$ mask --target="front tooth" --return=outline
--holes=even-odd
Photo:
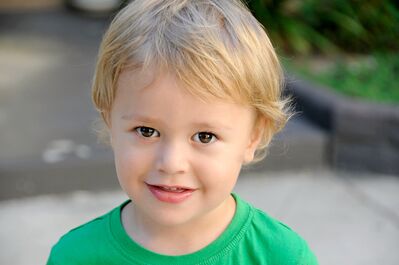
[[[175,187],[162,187],[163,189],[169,191],[174,191],[172,192],[176,191],[180,191],[182,189]]]

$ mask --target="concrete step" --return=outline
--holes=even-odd
[[[327,132],[313,124],[307,119],[299,114],[289,121],[284,129],[275,137],[270,146],[268,154],[264,160],[245,171],[251,171],[278,170],[315,169],[328,168],[330,159],[329,156],[329,150],[330,138]]]

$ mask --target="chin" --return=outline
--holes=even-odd
[[[151,219],[156,223],[161,226],[174,227],[180,227],[190,223],[200,217],[201,213],[192,212],[193,208],[192,207],[188,209],[184,207],[172,208],[174,207],[168,207],[155,209],[153,206],[151,214]]]

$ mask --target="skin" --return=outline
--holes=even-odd
[[[260,139],[262,126],[255,126],[255,113],[252,108],[213,98],[203,101],[188,92],[170,72],[148,72],[144,74],[125,70],[118,80],[116,97],[110,115],[109,128],[118,179],[122,188],[134,203],[129,203],[122,211],[122,223],[126,231],[132,239],[144,247],[155,252],[168,255],[180,255],[194,252],[206,246],[218,237],[230,223],[235,211],[235,202],[231,195],[242,165],[251,161]],[[154,185],[183,186],[193,190],[192,194],[182,202],[172,203],[159,201],[149,189],[148,184]]]

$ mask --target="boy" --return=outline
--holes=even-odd
[[[318,264],[306,243],[293,231],[242,200],[232,192],[242,165],[260,160],[273,135],[285,125],[288,113],[281,97],[281,72],[278,60],[266,33],[242,3],[237,0],[135,0],[118,14],[105,35],[100,50],[93,86],[93,99],[106,125],[114,155],[118,181],[130,199],[103,216],[66,233],[52,249],[48,264],[276,264]]]

